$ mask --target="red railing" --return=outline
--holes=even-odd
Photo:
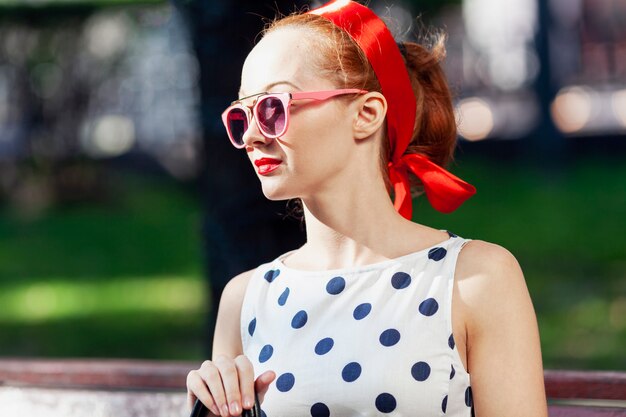
[[[144,394],[143,401],[151,402],[157,409],[164,410],[168,407],[156,407],[154,401],[172,402],[172,398],[176,398],[176,410],[183,416],[186,410],[182,407],[187,373],[192,369],[197,368],[198,363],[184,362],[165,362],[134,360],[48,360],[2,359],[0,363],[0,411],[3,406],[2,389],[10,387],[24,390],[35,389],[53,389],[57,397],[64,393],[91,392],[100,391],[107,392],[128,393],[136,404],[139,391]],[[626,372],[606,372],[545,370],[546,391],[550,404],[550,417],[609,417],[626,416]],[[173,395],[156,397],[145,396],[146,392],[168,392]],[[106,401],[105,396],[100,396],[101,401]],[[155,415],[153,409],[149,415]]]

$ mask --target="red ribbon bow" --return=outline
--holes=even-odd
[[[477,191],[471,184],[464,181],[437,165],[421,154],[408,154],[402,156],[397,163],[389,162],[389,176],[394,188],[395,198],[394,207],[404,218],[411,219],[412,211],[412,200],[410,194],[410,186],[407,169],[411,171],[422,181],[426,195],[431,205],[437,210],[444,213],[450,213],[460,206],[464,201]]]
[[[412,137],[416,111],[416,101],[403,57],[392,35],[382,20],[368,8],[351,0],[335,0],[309,12],[325,17],[349,34],[365,53],[379,81],[382,91],[388,102],[387,127],[392,154],[389,166],[389,177],[393,187],[395,196],[394,207],[406,219],[412,219],[412,204],[408,171],[413,172],[423,183],[426,196],[433,207],[440,212],[448,213],[453,211],[477,191],[472,185],[455,176],[423,155],[417,154],[403,155]]]

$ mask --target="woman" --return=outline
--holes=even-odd
[[[199,398],[215,415],[235,416],[252,407],[256,389],[265,416],[370,416],[386,414],[401,416],[547,416],[538,332],[534,312],[520,267],[512,254],[496,244],[464,238],[411,221],[411,191],[423,192],[436,210],[451,212],[476,191],[474,187],[441,168],[452,158],[456,137],[455,122],[449,90],[439,62],[444,54],[441,39],[431,51],[412,43],[396,44],[386,27],[369,9],[351,1],[338,0],[303,15],[290,16],[274,23],[249,55],[243,67],[240,98],[222,114],[231,142],[245,151],[258,174],[265,197],[274,200],[301,199],[308,242],[273,261],[231,279],[220,301],[212,359],[189,373],[187,381],[189,404]]]

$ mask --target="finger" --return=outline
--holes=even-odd
[[[219,414],[212,397],[203,379],[198,371],[194,370],[189,373],[187,377],[188,399],[188,403],[190,410],[192,409],[197,398],[209,409],[215,414]]]
[[[265,394],[268,390],[269,386],[274,380],[276,376],[275,372],[270,370],[265,372],[258,377],[255,382],[255,389],[259,398],[260,403],[262,403],[264,399]]]
[[[223,386],[220,372],[214,362],[210,361],[205,361],[202,365],[198,372],[206,385],[214,402],[214,408],[210,410],[216,415],[220,415],[225,417],[229,415]]]
[[[187,393],[187,399],[188,409],[191,411],[197,398],[192,392],[188,390]]]
[[[225,411],[227,415],[239,416],[242,411],[238,372],[233,360],[222,355],[213,362],[219,371],[225,394],[223,406],[218,400],[220,410]]]
[[[235,364],[238,372],[240,389],[243,409],[251,409],[254,404],[254,372],[253,365],[247,357],[243,355],[240,355],[235,358]]]

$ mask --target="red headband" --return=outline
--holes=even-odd
[[[393,185],[395,197],[394,205],[401,215],[408,219],[412,219],[412,204],[408,174],[409,170],[419,177],[424,186],[425,193],[432,206],[438,211],[446,213],[454,211],[468,198],[476,192],[475,188],[431,161],[426,156],[419,154],[411,154],[403,155],[412,137],[415,123],[416,101],[403,57],[392,35],[382,20],[368,8],[351,0],[335,0],[309,12],[326,18],[349,34],[366,55],[379,81],[383,95],[387,98],[388,111],[386,117],[392,159],[389,163],[389,177]]]

